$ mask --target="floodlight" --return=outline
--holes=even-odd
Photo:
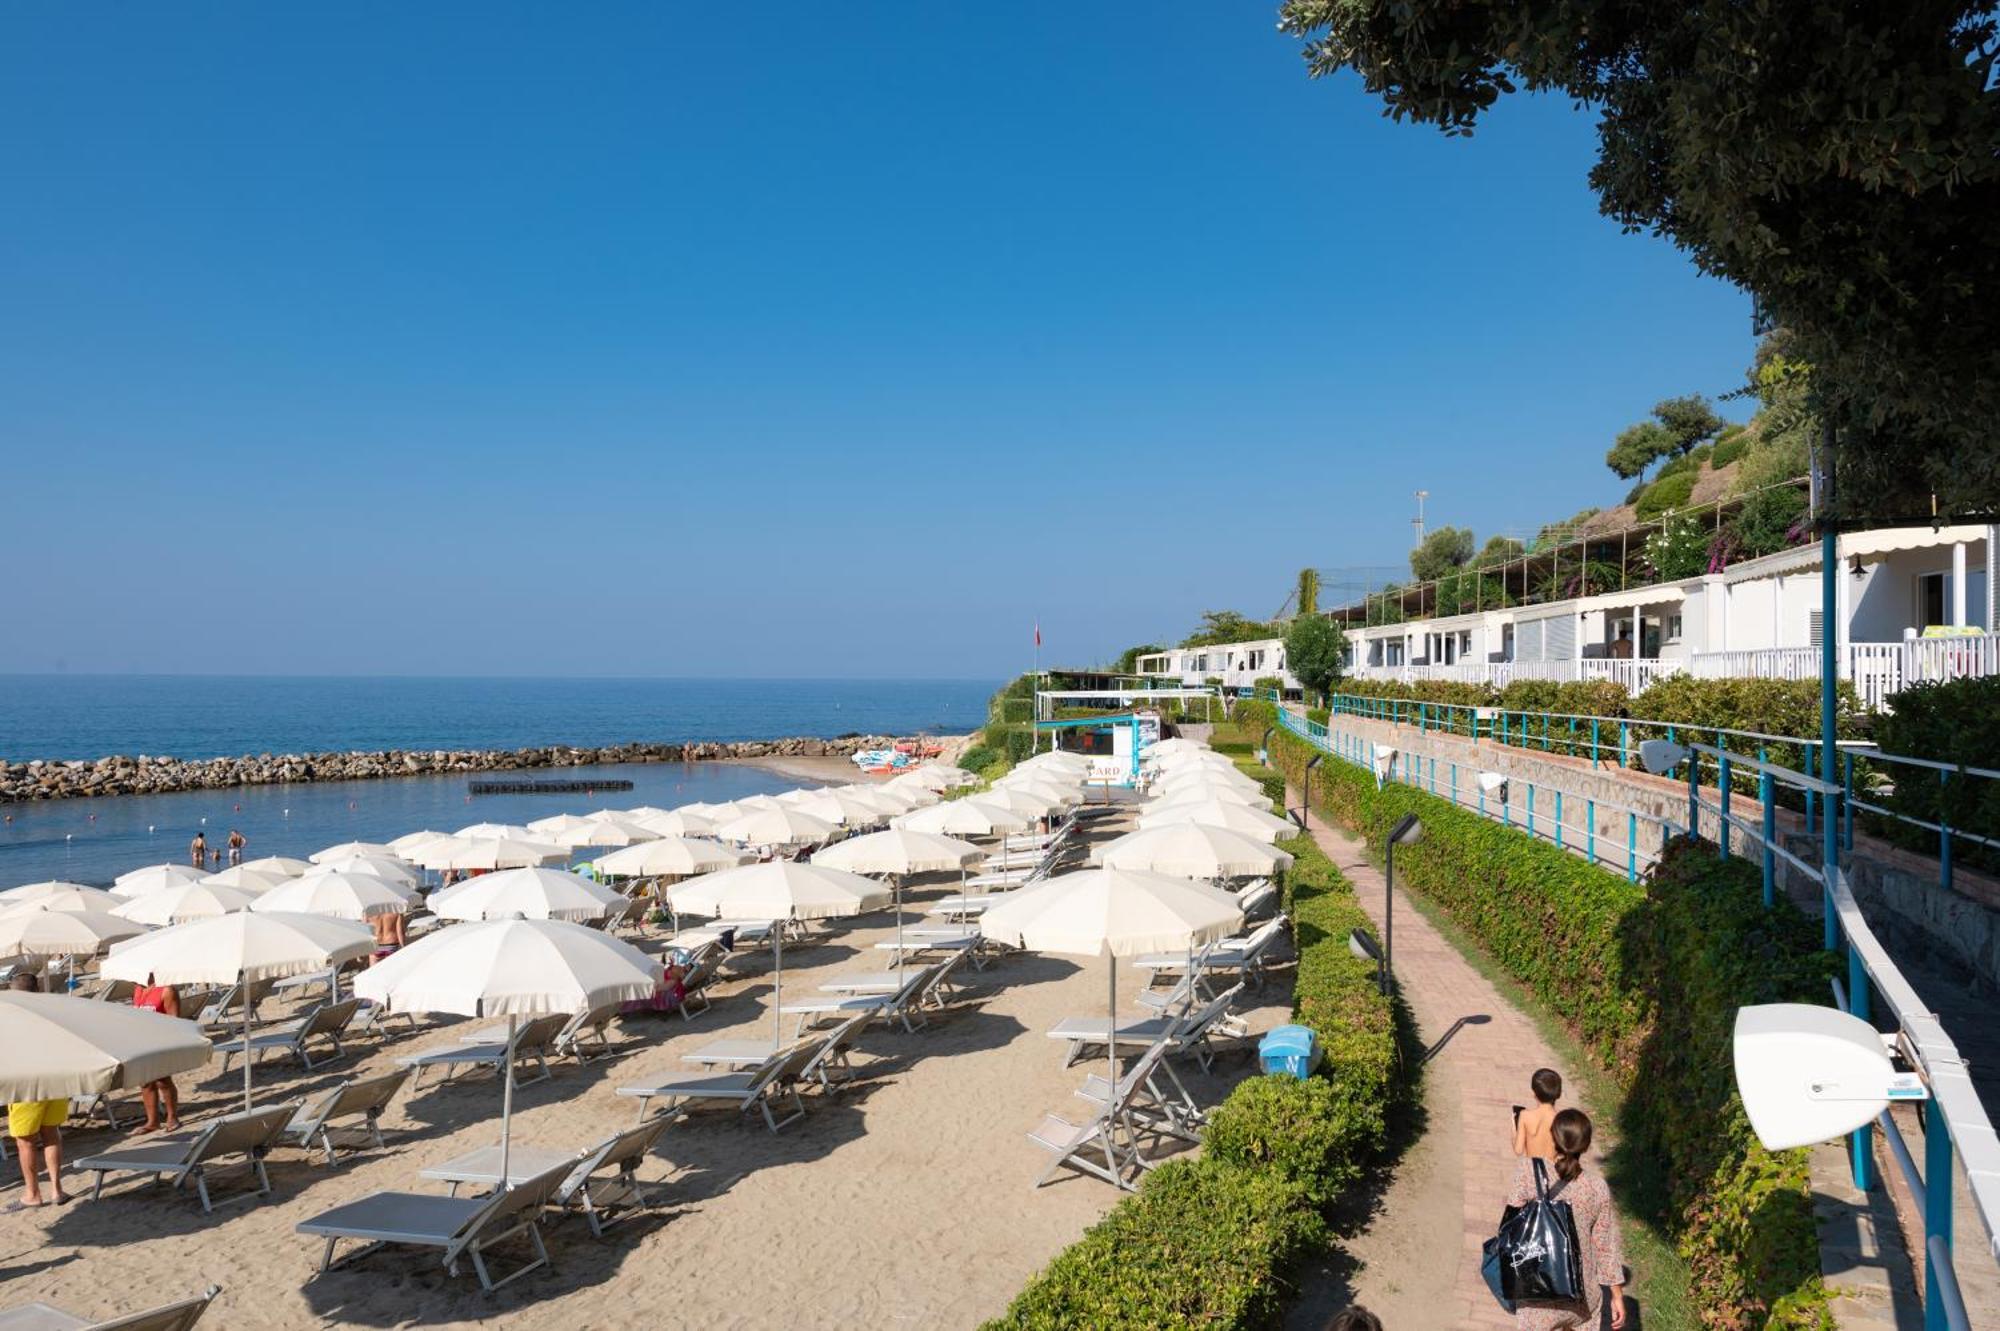
[[[1739,1094],[1754,1132],[1767,1150],[1777,1151],[1838,1138],[1873,1121],[1891,1102],[1928,1099],[1928,1091],[1917,1074],[1895,1072],[1882,1034],[1866,1021],[1829,1007],[1789,1003],[1739,1007],[1733,1035],[1734,1071]]]
[[[1406,845],[1413,844],[1421,838],[1422,825],[1416,814],[1405,814],[1398,822],[1389,834],[1389,844]]]
[[[1398,750],[1391,746],[1375,746],[1374,751],[1376,774],[1380,780],[1386,780],[1393,770]]]
[[[1381,958],[1380,947],[1368,932],[1358,928],[1350,931],[1348,942],[1350,952],[1357,958],[1379,962]]]
[[[1508,777],[1504,774],[1491,771],[1483,771],[1478,774],[1477,781],[1482,790],[1488,793],[1497,794],[1504,791],[1508,783]]]
[[[1690,751],[1686,746],[1663,740],[1646,740],[1640,746],[1640,760],[1646,771],[1656,775],[1667,775],[1689,757]]]

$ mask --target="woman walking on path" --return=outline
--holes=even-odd
[[[1585,1297],[1583,1301],[1520,1301],[1516,1307],[1518,1331],[1564,1331],[1568,1328],[1598,1328],[1604,1288],[1610,1291],[1610,1327],[1622,1328],[1626,1321],[1624,1294],[1625,1262],[1619,1220],[1606,1183],[1599,1173],[1584,1167],[1582,1157],[1592,1144],[1592,1121],[1579,1109],[1565,1109],[1556,1115],[1550,1130],[1554,1146],[1554,1167],[1560,1189],[1556,1196],[1570,1205],[1580,1249]],[[1522,1206],[1536,1197],[1533,1159],[1521,1159],[1506,1205]]]

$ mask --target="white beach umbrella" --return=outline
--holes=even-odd
[[[553,841],[555,833],[567,830],[572,827],[586,825],[590,820],[587,816],[564,813],[531,821],[525,825],[525,831],[532,836]]]
[[[895,779],[914,784],[923,784],[937,790],[952,789],[975,782],[978,778],[975,774],[958,767],[939,764],[928,764],[901,775]]]
[[[197,881],[206,876],[205,870],[179,864],[156,864],[137,869],[118,876],[110,890],[113,895],[128,899],[173,886]]]
[[[1179,824],[1197,824],[1225,828],[1267,843],[1299,833],[1297,826],[1289,820],[1255,807],[1214,799],[1177,801],[1156,807],[1150,807],[1138,818],[1138,826],[1143,829]]]
[[[413,851],[434,841],[448,837],[448,833],[425,829],[404,834],[391,840],[387,844],[393,854],[401,858],[410,859]]]
[[[1243,914],[1235,899],[1225,892],[1181,878],[1113,868],[1084,871],[1056,876],[1039,886],[1022,889],[988,909],[980,921],[981,934],[1015,947],[1063,954],[1106,957],[1109,977],[1108,1020],[1116,1027],[1116,958],[1158,952],[1192,950],[1227,936],[1242,925]],[[1117,1045],[1107,1040],[1110,1085],[1118,1085]]]
[[[676,911],[720,917],[730,915],[787,921],[857,915],[879,909],[894,901],[894,892],[875,881],[850,872],[794,861],[774,861],[735,868],[694,878],[669,888],[666,896]],[[775,1044],[782,1044],[782,967],[784,930],[774,930],[773,1009]]]
[[[878,806],[836,789],[810,792],[794,806],[801,812],[849,827],[868,827],[885,821],[887,816]]]
[[[147,1083],[201,1067],[211,1055],[211,1045],[195,1023],[149,1010],[63,995],[0,991],[0,1045],[8,1054],[0,1063],[0,1099],[15,1103],[86,1096]]]
[[[963,869],[985,856],[981,848],[957,839],[898,827],[842,840],[812,855],[812,864],[862,874],[884,874],[892,877],[897,932],[896,969],[900,976],[906,963],[903,942],[903,911],[900,894],[903,879],[910,874]]]
[[[1195,823],[1179,823],[1139,830],[1108,842],[1093,853],[1093,860],[1110,868],[1140,870],[1208,880],[1267,874],[1290,867],[1294,857],[1252,837],[1225,828]]]
[[[692,812],[709,822],[712,830],[724,823],[735,819],[753,811],[756,806],[745,806],[734,800],[697,806],[686,806],[678,812]]]
[[[566,848],[538,842],[509,838],[466,838],[453,836],[425,843],[410,854],[414,862],[428,869],[441,870],[488,870],[534,866],[567,859]]]
[[[621,877],[687,877],[736,867],[750,858],[745,852],[710,839],[675,836],[667,836],[633,845],[596,858],[595,867],[600,874]]]
[[[1088,772],[1092,765],[1091,760],[1085,755],[1059,750],[1035,754],[1016,765],[1015,771],[1036,770],[1047,770],[1078,777]]]
[[[557,920],[506,919],[464,925],[432,933],[369,968],[355,981],[354,992],[393,1011],[441,1012],[474,1017],[506,1016],[510,1054],[520,1016],[586,1012],[599,1007],[651,997],[664,974],[661,962],[603,931]],[[500,1180],[509,1187],[514,1074],[510,1055],[504,1080]]]
[[[243,911],[176,925],[118,944],[99,966],[103,978],[136,983],[232,985],[332,970],[371,951],[374,943],[372,931],[355,923],[315,915]],[[245,1052],[243,1067],[245,1109],[251,1108],[253,1059],[247,1052],[251,1003],[241,1003]]]
[[[795,845],[827,840],[836,831],[834,824],[782,805],[770,808],[754,809],[716,827],[716,835],[723,840],[747,845],[768,846]]]
[[[1029,827],[1030,819],[1002,805],[976,797],[942,803],[901,816],[891,821],[894,826],[916,831],[957,836],[995,836]]]
[[[1024,788],[1049,794],[1065,803],[1080,803],[1084,795],[1081,783],[1077,780],[1047,769],[1011,772],[994,783],[994,788]]]
[[[905,791],[893,790],[886,786],[850,784],[833,788],[835,792],[870,809],[884,817],[907,811],[917,807],[915,799]]]
[[[148,926],[103,911],[38,909],[33,906],[0,914],[0,958],[20,956],[42,958],[94,956],[118,942],[143,934]]]
[[[1063,799],[1029,785],[1011,785],[997,784],[979,797],[981,801],[999,805],[1032,819],[1043,818],[1063,807]]]
[[[201,885],[231,888],[253,893],[261,893],[284,882],[290,881],[293,875],[255,869],[240,865],[231,867],[210,875],[200,880]]]
[[[913,808],[926,807],[939,803],[942,798],[941,793],[929,785],[921,782],[906,781],[901,778],[893,778],[877,786],[869,787],[882,794],[898,800]]]
[[[245,862],[234,868],[249,872],[272,875],[282,878],[296,877],[310,870],[312,866],[310,861],[281,856],[267,856]]]
[[[263,894],[249,907],[256,912],[293,912],[360,921],[379,914],[407,914],[413,906],[410,891],[391,880],[370,874],[329,871],[295,879]]]
[[[191,920],[211,918],[247,908],[257,899],[259,893],[204,881],[165,889],[130,900],[113,912],[120,917],[148,927],[175,924]]]
[[[529,919],[551,919],[575,922],[606,919],[625,910],[630,902],[612,889],[577,875],[539,867],[524,867],[481,875],[429,895],[428,908],[439,918],[457,920],[497,920],[516,915]]]
[[[1204,747],[1184,737],[1177,736],[1160,740],[1146,749],[1146,756],[1162,755],[1185,751],[1202,751]]]
[[[654,806],[636,806],[625,810],[598,809],[585,816],[594,819],[609,819],[638,822],[646,818],[667,814],[672,811]]]
[[[532,841],[537,839],[527,827],[520,825],[485,822],[460,828],[453,833],[455,837],[478,840],[499,838]]]
[[[665,837],[706,837],[713,833],[716,823],[706,815],[685,810],[670,811],[635,814],[632,821]]]
[[[1240,778],[1244,775],[1240,767],[1231,760],[1213,753],[1174,755],[1156,764],[1156,769],[1165,777],[1180,776],[1195,773],[1222,773]]]
[[[0,894],[0,911],[28,908],[71,912],[91,910],[109,913],[125,900],[103,890],[82,884],[51,880],[17,887]]]
[[[331,845],[307,857],[314,864],[329,863],[357,857],[378,858],[395,858],[396,852],[386,844],[356,840]]]
[[[625,847],[658,838],[662,834],[637,822],[620,819],[584,819],[578,824],[547,835],[553,843],[573,849],[585,847]]]
[[[674,807],[673,811],[708,818],[712,821],[725,810],[732,810],[734,806],[726,802],[691,802]]]
[[[1147,808],[1158,808],[1173,805],[1219,800],[1247,807],[1269,809],[1271,799],[1260,789],[1243,787],[1226,783],[1202,781],[1177,785],[1155,792]]]
[[[303,877],[332,873],[360,874],[382,878],[412,890],[421,886],[421,875],[410,863],[401,859],[375,856],[352,856],[327,861],[314,865]]]

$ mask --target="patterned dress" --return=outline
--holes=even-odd
[[[1600,1325],[1605,1286],[1625,1282],[1625,1260],[1618,1218],[1605,1180],[1586,1165],[1580,1175],[1563,1188],[1558,1199],[1570,1203],[1580,1248],[1587,1302],[1522,1301],[1516,1304],[1517,1331],[1563,1331],[1567,1328],[1595,1328]],[[1522,1159],[1506,1202],[1510,1207],[1524,1204],[1535,1196],[1532,1160]],[[1550,1168],[1551,1187],[1556,1181]]]

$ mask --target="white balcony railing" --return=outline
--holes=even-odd
[[[1893,695],[1912,684],[2000,674],[2000,635],[1989,633],[1973,636],[1888,643],[1842,643],[1837,651],[1840,676],[1851,681],[1864,705],[1881,709]],[[1698,676],[1802,680],[1820,677],[1821,651],[1813,646],[1699,654],[1692,658],[1692,673]]]

